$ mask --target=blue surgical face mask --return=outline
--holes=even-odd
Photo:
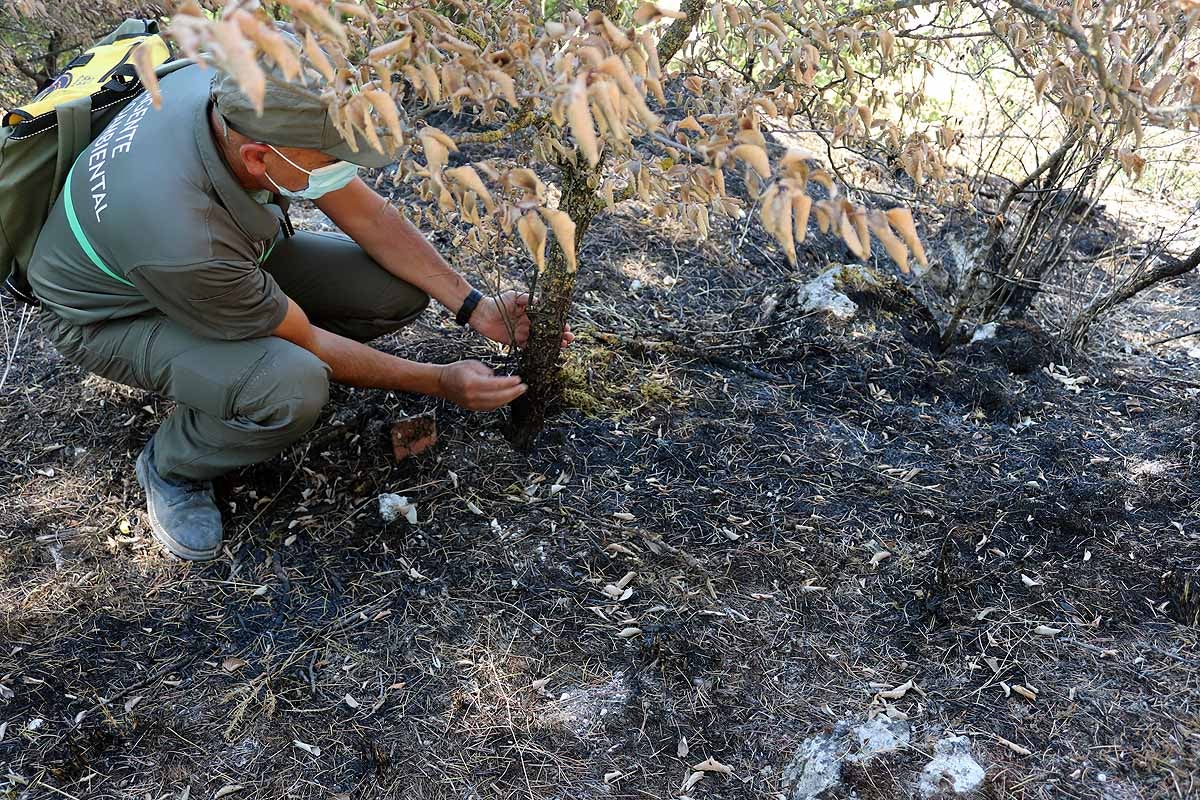
[[[294,167],[307,174],[309,178],[307,186],[300,190],[290,190],[280,186],[265,172],[266,177],[281,195],[293,199],[301,199],[316,200],[324,195],[342,188],[352,181],[358,174],[358,167],[351,162],[340,161],[312,170],[308,170],[298,165],[273,146],[268,145],[274,152]]]

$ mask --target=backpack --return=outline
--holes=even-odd
[[[156,20],[129,19],[91,48],[70,61],[62,73],[30,103],[3,113],[0,131],[0,278],[9,294],[30,305],[38,305],[25,276],[39,233],[63,188],[67,176],[77,157],[119,112],[144,90],[130,59],[134,49],[145,42],[160,77],[190,63],[187,59],[175,59],[166,41],[159,34]]]

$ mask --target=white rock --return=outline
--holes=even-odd
[[[410,503],[407,497],[391,493],[386,493],[379,496],[379,508],[381,516],[385,523],[390,523],[402,516],[411,524],[417,524],[417,512],[415,504]]]
[[[859,307],[845,294],[837,288],[836,283],[844,267],[836,267],[826,271],[800,288],[799,296],[802,312],[824,312],[842,320],[853,319]]]
[[[843,763],[865,763],[877,755],[894,752],[908,745],[910,738],[909,723],[899,720],[890,720],[881,717],[856,725],[849,721],[840,721],[830,733],[811,738],[802,743],[792,761],[784,771],[784,783],[790,786],[789,800],[816,800],[823,792],[840,784]]]
[[[811,738],[802,743],[791,763],[784,771],[784,781],[791,786],[790,800],[813,800],[824,791],[840,784],[842,759],[846,752],[844,734],[839,735],[836,728],[833,734]]]
[[[997,323],[993,322],[989,322],[976,328],[970,341],[972,343],[983,341],[995,338],[997,333]]]
[[[894,721],[881,717],[862,723],[853,730],[857,738],[859,747],[858,751],[846,760],[864,761],[878,754],[894,752],[907,745],[910,739],[910,731],[908,723],[903,721]]]
[[[952,736],[941,740],[935,745],[934,756],[924,767],[920,776],[918,788],[922,796],[927,798],[941,793],[966,794],[975,790],[983,783],[985,771],[972,755],[968,738],[964,736]]]

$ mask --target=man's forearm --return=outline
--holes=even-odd
[[[451,311],[457,311],[472,288],[468,281],[448,264],[417,228],[410,223],[400,211],[359,180],[330,195],[319,204],[341,230],[352,238],[375,260],[392,274],[421,289]]]
[[[382,352],[360,342],[314,327],[309,349],[332,369],[332,381],[353,386],[410,392],[428,395],[439,395],[439,379],[442,366],[412,361]]]

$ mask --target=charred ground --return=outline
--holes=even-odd
[[[502,414],[471,415],[423,398],[335,388],[327,417],[296,449],[217,485],[229,532],[228,557],[205,567],[166,561],[148,535],[131,461],[169,404],[79,373],[35,335],[0,406],[0,797],[208,797],[240,785],[237,797],[459,797],[676,796],[692,765],[710,756],[734,769],[692,787],[692,797],[773,797],[798,742],[842,719],[886,712],[877,692],[914,680],[917,687],[889,705],[912,720],[914,749],[846,778],[859,797],[904,797],[925,752],[943,731],[966,732],[988,773],[988,797],[1195,797],[1200,727],[1196,626],[1198,377],[1184,363],[1139,354],[1069,361],[1036,326],[1003,328],[999,337],[940,356],[929,345],[930,321],[861,295],[864,316],[846,330],[796,310],[794,291],[821,263],[788,273],[752,232],[740,251],[678,239],[632,212],[600,219],[585,249],[565,398],[539,448],[515,453],[501,438]],[[416,359],[501,358],[436,314],[380,346]],[[385,435],[392,419],[434,408],[442,440],[432,452],[395,465]],[[400,492],[418,504],[419,525],[380,520],[379,493]],[[1196,278],[1173,284],[1168,295],[1181,326],[1194,317]],[[631,596],[617,601],[603,591],[632,571]],[[1037,690],[1032,702],[1010,688]]]

